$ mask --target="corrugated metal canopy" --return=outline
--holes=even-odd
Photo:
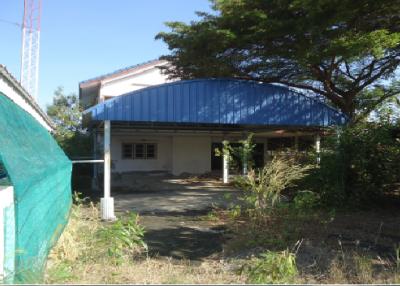
[[[179,81],[146,88],[120,96],[96,105],[84,112],[85,121],[93,122],[107,120],[121,122],[152,123],[197,124],[273,126],[302,126],[325,127],[344,124],[346,120],[345,115],[324,103],[285,87],[249,81],[230,79],[199,79],[193,80]]]

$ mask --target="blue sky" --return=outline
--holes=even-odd
[[[164,42],[154,40],[154,36],[160,31],[167,30],[164,24],[167,21],[182,21],[187,22],[197,19],[194,11],[210,11],[210,4],[208,0],[42,0],[42,8],[39,97],[39,103],[43,107],[51,103],[54,90],[59,86],[63,86],[66,93],[78,92],[78,82],[128,66],[156,58],[169,52]],[[18,26],[0,21],[0,61],[18,80],[20,71],[21,31]],[[23,0],[0,0],[0,20],[15,22],[21,22],[23,13]]]

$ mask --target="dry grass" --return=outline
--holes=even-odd
[[[115,263],[100,249],[101,245],[96,243],[95,234],[104,224],[99,219],[98,207],[92,204],[87,207],[80,205],[73,207],[70,221],[56,246],[50,254],[46,274],[45,283],[101,284],[105,283],[120,284],[124,283],[153,284],[199,284],[244,283],[249,281],[246,273],[239,274],[240,267],[251,262],[251,258],[269,249],[277,251],[284,249],[292,249],[294,240],[306,239],[310,244],[303,243],[296,257],[296,261],[299,272],[293,283],[400,283],[400,256],[396,267],[395,251],[391,257],[383,258],[367,250],[345,248],[336,240],[329,243],[329,234],[351,230],[348,219],[344,219],[345,225],[337,215],[334,220],[328,220],[323,215],[298,217],[280,212],[264,220],[262,226],[253,225],[244,219],[235,218],[235,223],[231,226],[232,238],[225,247],[226,260],[208,259],[201,262],[195,262],[187,260],[177,260],[160,257],[149,257],[144,253],[138,256],[125,258],[122,263]],[[211,219],[228,222],[233,220],[226,213],[215,211]],[[359,234],[353,231],[353,235],[364,239],[371,229],[364,229]],[[379,238],[380,243],[386,242],[383,232]],[[391,233],[391,228],[384,231]],[[365,219],[365,213],[361,218]],[[376,244],[377,240],[371,240]]]
[[[63,234],[55,247],[50,254],[45,279],[45,283],[104,284],[120,284],[124,283],[155,284],[167,283],[172,284],[200,284],[211,283],[215,284],[228,283],[245,283],[245,277],[231,272],[222,261],[208,260],[196,264],[186,260],[175,260],[155,257],[151,258],[145,255],[125,260],[121,263],[116,264],[101,250],[94,239],[96,232],[103,224],[98,218],[98,208],[93,205],[86,207],[79,205],[73,207],[70,220]]]
[[[337,213],[331,218],[331,214],[320,211],[309,214],[300,214],[284,208],[265,215],[261,221],[254,221],[248,217],[242,216],[233,219],[225,212],[214,213],[213,217],[226,220],[232,232],[232,238],[225,247],[225,252],[234,258],[239,252],[246,257],[259,254],[266,250],[281,251],[288,249],[293,249],[296,241],[304,241],[296,256],[296,263],[300,273],[296,278],[295,283],[326,283],[330,284],[351,283],[363,284],[378,283],[400,283],[400,253],[396,263],[396,256],[394,247],[394,240],[398,237],[398,233],[392,233],[399,225],[399,219],[390,213],[382,213],[378,216],[373,212],[364,212],[360,213],[354,212]],[[386,227],[381,232],[379,226],[383,221]],[[342,244],[340,237],[346,240]]]
[[[188,261],[174,261],[165,259],[147,258],[141,261],[134,261],[125,263],[121,265],[111,265],[104,261],[93,264],[80,264],[79,268],[75,267],[71,268],[70,275],[59,277],[63,279],[49,279],[45,282],[50,283],[56,283],[103,284],[120,284],[124,283],[131,284],[202,284],[241,283],[245,283],[245,278],[222,270],[223,266],[216,262],[205,262],[200,265],[193,265]]]
[[[391,262],[387,260],[378,259],[355,253],[347,254],[347,261],[343,262],[343,258],[335,257],[330,266],[326,277],[321,281],[324,283],[333,283],[337,284],[342,283],[367,284],[397,284],[400,282],[399,277]]]

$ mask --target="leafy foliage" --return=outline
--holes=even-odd
[[[223,156],[227,156],[228,162],[231,164],[236,164],[235,159],[236,157],[242,166],[242,170],[244,175],[246,175],[249,169],[253,168],[253,163],[252,158],[253,152],[256,145],[252,143],[254,134],[250,133],[246,139],[239,141],[239,146],[233,147],[227,139],[222,142],[223,145],[221,149],[217,148],[214,151],[216,156],[219,157]]]
[[[399,129],[398,125],[385,120],[381,120],[376,122],[363,122],[336,132],[330,137],[326,139],[321,157],[321,165],[313,171],[305,188],[310,188],[321,195],[321,199],[328,204],[334,204],[343,205],[344,202],[350,203],[373,202],[377,199],[396,190],[400,181],[400,142],[397,134]]]
[[[237,186],[245,191],[244,195],[244,199],[250,207],[254,210],[256,214],[262,214],[269,209],[273,208],[280,200],[282,191],[287,188],[294,185],[298,180],[302,179],[310,168],[309,166],[302,166],[294,161],[296,159],[275,156],[269,164],[259,171],[251,170],[247,176],[236,178],[235,183]]]
[[[256,145],[254,144],[253,143],[253,134],[250,134],[246,139],[238,141],[241,145],[239,147],[234,149],[234,150],[240,159],[241,158],[242,163],[243,167],[243,174],[246,176],[249,168],[251,169],[252,167],[252,156],[254,149]]]
[[[143,249],[147,251],[147,244],[143,241],[145,230],[139,223],[139,216],[133,212],[127,217],[122,217],[112,224],[112,225],[102,228],[98,231],[99,243],[103,245],[107,250],[108,255],[111,257],[116,264],[122,263],[126,257],[132,257],[136,254],[141,253]]]
[[[143,239],[144,229],[139,222],[139,217],[133,213],[129,213],[125,216],[118,219],[116,222],[106,223],[100,220],[99,215],[99,208],[86,198],[82,198],[80,193],[74,193],[73,199],[73,204],[69,221],[67,226],[57,243],[50,253],[47,265],[47,275],[46,279],[47,283],[54,283],[58,282],[69,283],[78,279],[85,281],[87,275],[93,271],[93,267],[100,264],[105,268],[108,267],[108,272],[115,271],[116,267],[133,262],[135,258],[147,252],[147,247]]]
[[[389,90],[386,83],[395,80],[395,72],[400,63],[400,18],[398,14],[400,3],[394,0],[377,1],[365,0],[358,1],[348,0],[322,0],[316,1],[304,0],[267,1],[261,0],[211,0],[214,13],[198,13],[201,19],[187,24],[180,22],[170,22],[166,25],[172,30],[160,33],[155,37],[167,43],[172,54],[161,57],[172,64],[164,68],[169,77],[185,79],[200,77],[234,77],[272,83],[278,83],[321,95],[353,119],[357,106],[357,99],[361,93],[375,85],[379,86],[382,92],[373,101],[377,104],[387,98],[399,93],[399,88]]]
[[[295,254],[286,250],[281,252],[275,252],[269,251],[261,255],[261,258],[258,259],[249,266],[244,268],[245,271],[248,275],[250,283],[266,284],[289,283],[293,283],[295,278],[298,273]]]
[[[55,138],[60,145],[69,157],[74,157],[89,156],[91,153],[91,144],[90,135],[82,126],[81,117],[82,119],[82,110],[79,104],[79,99],[75,94],[65,95],[62,87],[58,87],[54,93],[53,104],[47,107],[47,113],[56,124]]]
[[[317,194],[313,192],[309,191],[301,191],[295,196],[293,200],[294,206],[297,209],[301,211],[307,211],[316,208],[319,204],[320,200],[320,196]]]

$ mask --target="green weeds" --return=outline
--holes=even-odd
[[[278,252],[268,251],[262,254],[261,253],[261,257],[253,261],[248,265],[244,266],[243,270],[248,276],[249,283],[266,284],[289,283],[294,282],[298,272],[296,264],[296,257],[294,253],[289,252],[289,250],[283,250],[285,251]]]

